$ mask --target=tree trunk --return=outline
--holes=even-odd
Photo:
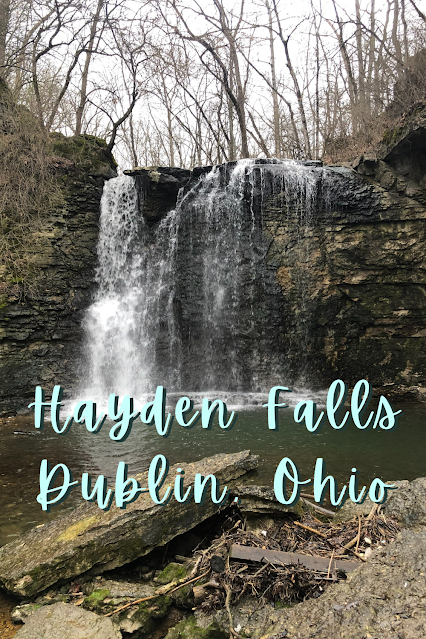
[[[76,124],[75,131],[76,135],[80,135],[82,131],[82,120],[87,98],[87,86],[89,70],[93,49],[95,39],[101,11],[103,6],[104,0],[98,0],[98,3],[91,27],[89,43],[82,75],[80,95],[80,101],[76,113]]]
[[[5,64],[6,60],[6,39],[8,30],[10,15],[10,0],[0,0],[0,78],[4,78],[6,74]]]
[[[265,4],[268,12],[268,22],[270,51],[271,69],[271,76],[273,112],[273,121],[274,139],[275,155],[278,159],[281,154],[281,139],[280,124],[279,109],[277,91],[276,70],[275,61],[274,42],[273,31],[272,12],[268,0],[265,0]]]

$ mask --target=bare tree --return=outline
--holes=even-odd
[[[5,73],[6,49],[6,42],[9,25],[10,13],[10,0],[0,0],[0,77],[4,77]]]

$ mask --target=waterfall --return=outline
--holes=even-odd
[[[135,178],[124,176],[109,180],[105,185],[101,203],[100,231],[98,245],[97,294],[85,317],[87,363],[84,373],[86,389],[93,397],[104,397],[111,392],[142,398],[161,383],[169,392],[202,391],[264,392],[273,383],[282,384],[288,371],[282,293],[276,281],[276,265],[267,258],[271,241],[264,232],[264,202],[272,197],[279,201],[283,217],[296,216],[299,225],[308,225],[316,210],[322,169],[291,161],[269,160],[244,160],[213,168],[179,196],[176,208],[157,224],[148,224],[140,213]]]

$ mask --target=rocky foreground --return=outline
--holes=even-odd
[[[186,466],[188,479],[196,472],[213,473],[239,496],[239,512],[229,507],[222,512],[207,498],[204,507],[190,502],[184,505],[171,501],[164,508],[138,499],[126,510],[114,509],[105,514],[92,504],[83,506],[45,526],[34,529],[0,550],[0,576],[3,587],[24,597],[13,613],[14,622],[24,624],[15,636],[19,639],[144,639],[217,639],[249,637],[256,639],[416,639],[426,637],[426,478],[398,483],[373,526],[367,522],[373,506],[369,501],[358,507],[348,502],[330,524],[317,510],[314,515],[306,498],[290,511],[271,498],[271,490],[240,483],[244,475],[257,466],[257,459],[247,451],[232,455],[219,455]],[[265,561],[246,565],[229,560],[229,539],[262,549],[279,547],[302,552],[304,557],[319,556],[327,563],[332,547],[340,548],[349,561],[359,561],[358,567],[344,575],[334,570],[331,556],[328,570],[321,575],[299,565],[274,565]],[[344,550],[357,525],[364,530],[355,548]],[[300,529],[306,537],[296,550],[291,547]],[[265,588],[265,574],[272,575],[271,587],[275,594]],[[221,536],[212,531],[214,527],[227,531]],[[376,539],[367,537],[367,530],[376,531]],[[258,596],[252,596],[261,583]]]

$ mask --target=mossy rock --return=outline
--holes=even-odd
[[[132,608],[125,610],[119,614],[116,620],[119,626],[122,630],[132,632],[136,630],[142,629],[145,634],[153,631],[156,624],[152,616],[148,611],[146,602],[141,602],[136,609]]]
[[[105,140],[87,135],[73,136],[67,137],[59,133],[51,134],[52,151],[59,156],[71,161],[83,172],[93,176],[112,177],[115,173],[117,165],[111,153],[108,152]]]
[[[159,597],[149,602],[141,602],[137,607],[132,607],[125,610],[120,613],[115,617],[115,621],[124,632],[131,633],[138,632],[138,636],[143,636],[152,633],[158,625],[157,620],[167,615],[171,602],[171,598],[167,596]]]
[[[89,596],[87,596],[84,600],[83,604],[84,608],[94,611],[97,610],[103,606],[104,599],[105,599],[109,596],[110,592],[108,589],[102,589],[98,590],[94,590]]]
[[[164,617],[167,613],[170,606],[172,602],[171,596],[164,595],[166,596],[160,596],[153,600],[147,604],[147,610],[151,617],[156,618],[160,618]]]
[[[191,610],[194,604],[193,590],[192,585],[185,585],[177,590],[171,595],[176,606],[185,610]]]
[[[223,631],[215,621],[206,628],[202,628],[197,625],[197,622],[193,615],[182,621],[167,633],[166,639],[229,639],[229,634]]]
[[[183,579],[185,579],[187,574],[185,566],[172,562],[166,566],[162,572],[158,575],[157,579],[157,583],[163,585],[173,582],[178,582]]]

